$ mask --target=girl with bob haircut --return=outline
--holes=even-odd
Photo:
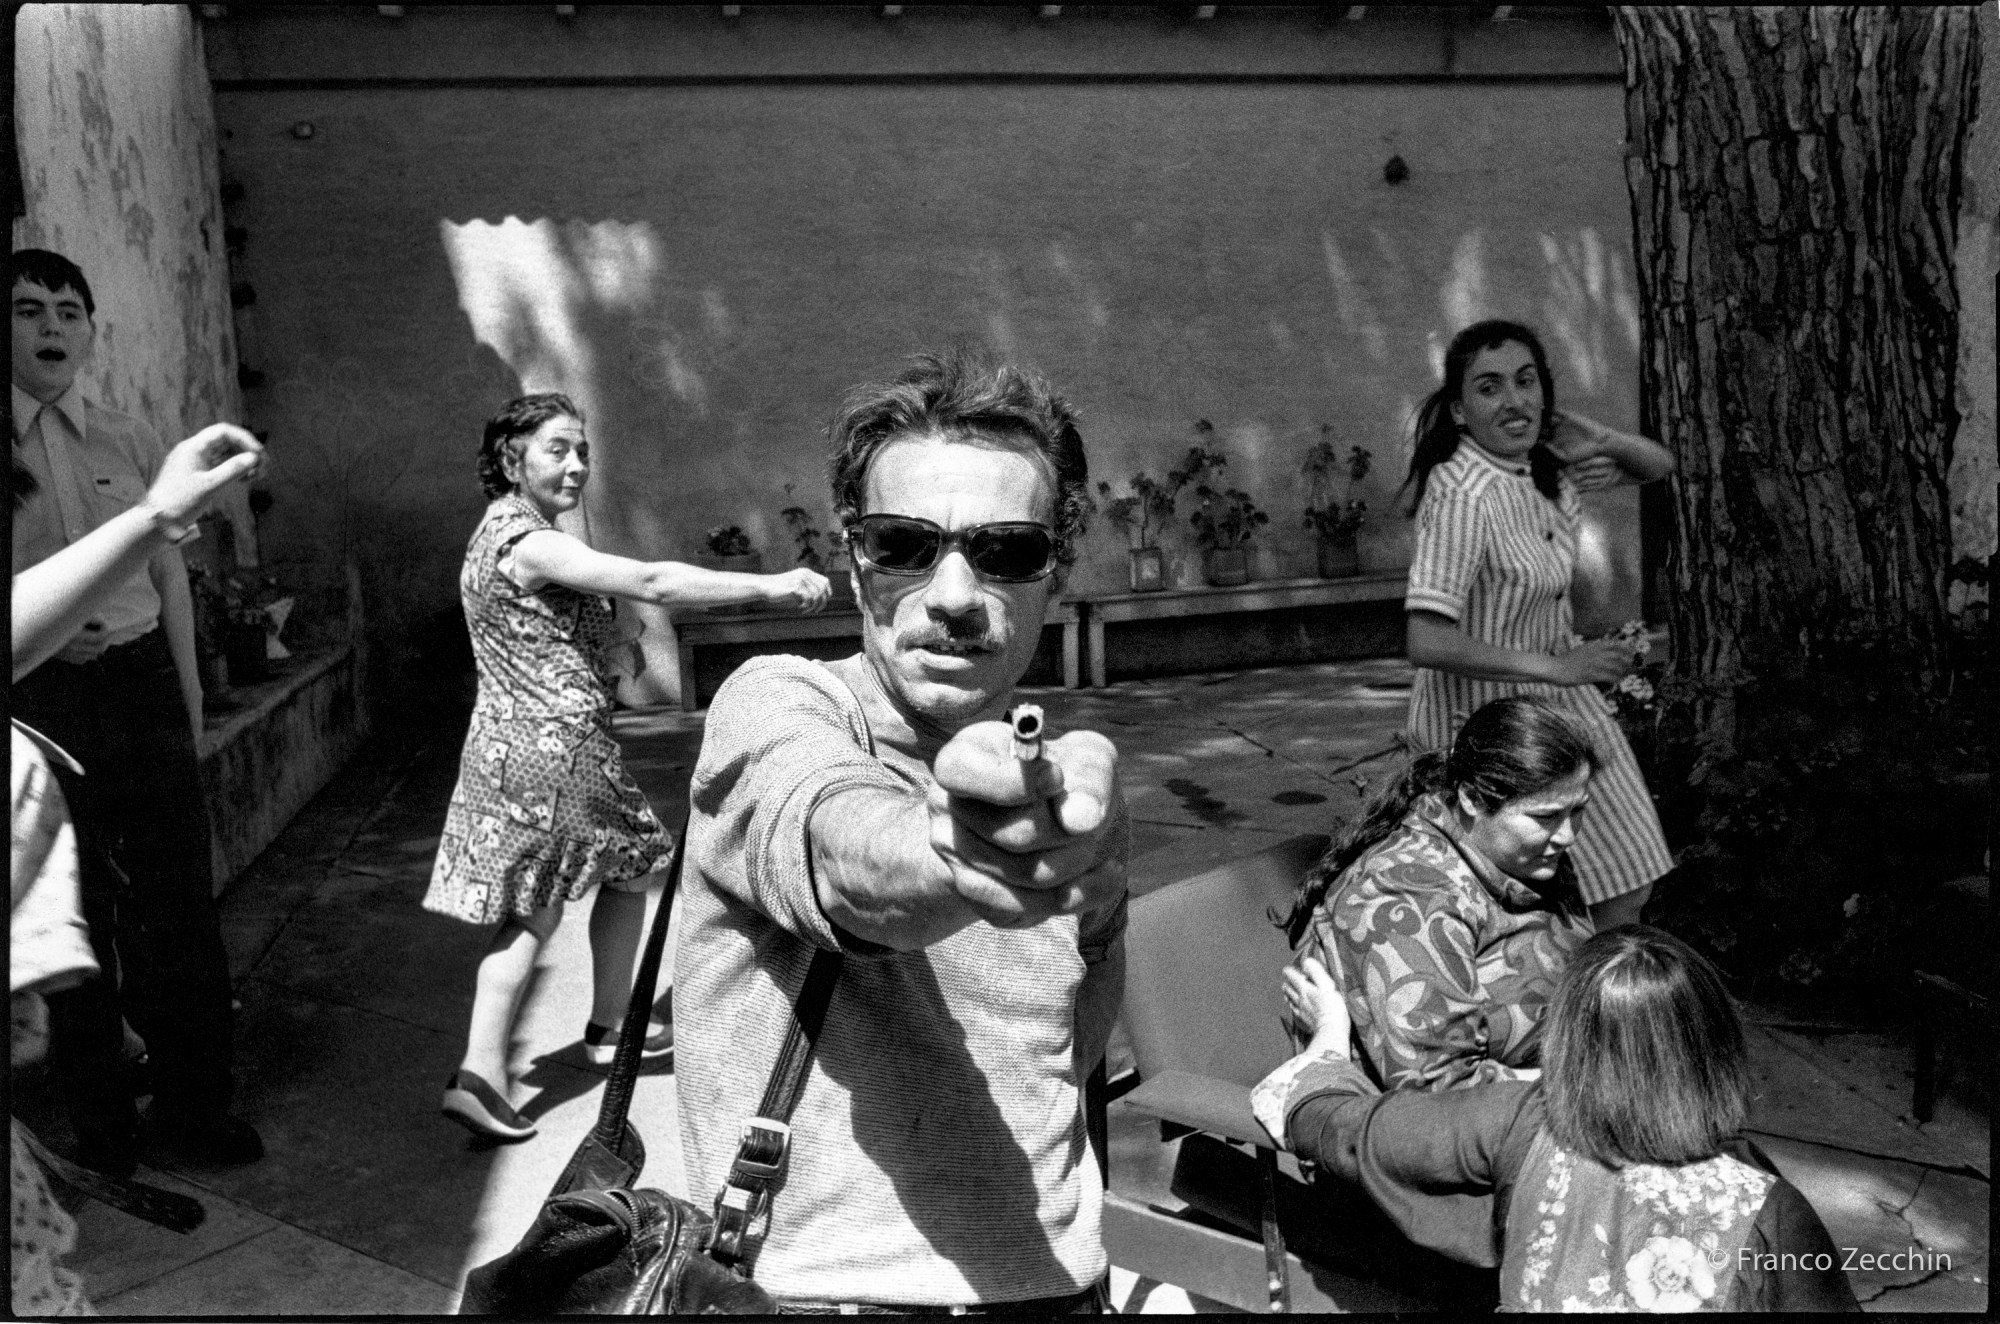
[[[1501,1082],[1448,1093],[1381,1093],[1349,1056],[1345,1002],[1317,960],[1286,972],[1286,997],[1294,1021],[1312,1034],[1306,1050],[1256,1086],[1252,1104],[1261,1123],[1288,1149],[1364,1190],[1410,1240],[1464,1263],[1500,1265],[1500,1309],[1584,1311],[1858,1311],[1829,1235],[1810,1205],[1739,1132],[1750,1102],[1747,1055],[1737,1015],[1714,968],[1678,939],[1653,928],[1628,924],[1590,938],[1563,973],[1550,1012],[1542,1080]],[[1492,1218],[1467,1220],[1445,1205],[1490,1191]]]
[[[1338,975],[1362,1067],[1380,1088],[1439,1090],[1523,1077],[1540,1061],[1542,1017],[1563,968],[1593,930],[1577,894],[1567,851],[1592,798],[1599,754],[1576,726],[1542,699],[1514,696],[1489,703],[1471,716],[1445,753],[1419,754],[1303,880],[1291,911],[1282,923],[1301,961],[1316,960]]]
[[[1633,651],[1613,640],[1574,643],[1571,592],[1582,520],[1581,492],[1663,478],[1674,468],[1671,454],[1655,440],[1613,429],[1557,405],[1548,356],[1535,332],[1519,323],[1495,320],[1470,325],[1453,338],[1444,356],[1442,383],[1421,406],[1407,487],[1414,489],[1416,540],[1406,596],[1407,656],[1416,669],[1406,732],[1412,751],[1443,751],[1467,716],[1494,699],[1523,694],[1542,697],[1580,727],[1603,761],[1593,791],[1597,807],[1579,831],[1574,850],[1577,886],[1598,927],[1637,920],[1654,882],[1673,867],[1642,773],[1597,686],[1615,684],[1633,667]]]
[[[675,844],[624,767],[610,724],[617,640],[615,598],[673,607],[758,602],[812,613],[826,605],[829,583],[810,568],[769,575],[721,572],[670,561],[642,561],[601,552],[556,526],[557,516],[578,509],[591,469],[583,414],[565,394],[536,393],[509,400],[485,426],[475,468],[489,504],[470,540],[459,583],[479,680],[476,701],[423,909],[496,930],[478,969],[465,1054],[444,1087],[442,1115],[486,1139],[516,1143],[537,1133],[509,1101],[513,1028],[534,963],[570,903],[596,890],[589,920],[594,995],[581,1046],[589,1062],[609,1065],[631,987],[653,875],[671,862]],[[642,1053],[659,1059],[672,1051],[672,1026],[652,1023]]]

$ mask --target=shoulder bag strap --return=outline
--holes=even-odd
[[[635,978],[596,1124],[589,1135],[608,1148],[616,1150],[621,1142],[634,1092],[672,908],[687,852],[688,819],[683,818],[674,854]]]
[[[770,1197],[784,1179],[791,1142],[790,1117],[800,1097],[843,959],[839,951],[816,950],[795,1003],[788,1031],[755,1116],[744,1122],[737,1152],[726,1181],[715,1198],[713,1230],[707,1252],[724,1265],[742,1268],[767,1230]]]

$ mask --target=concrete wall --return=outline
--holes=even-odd
[[[1213,21],[1177,20],[1162,7],[976,10],[916,5],[894,20],[860,9],[584,7],[568,22],[544,6],[485,10],[413,5],[401,21],[342,5],[313,11],[236,9],[208,27],[209,54],[258,304],[244,318],[245,357],[270,376],[248,401],[277,458],[267,560],[361,559],[387,653],[455,613],[457,563],[482,504],[470,465],[482,419],[519,389],[568,389],[589,411],[597,464],[585,511],[592,540],[628,555],[691,556],[708,526],[742,524],[777,565],[790,561],[777,511],[794,500],[826,513],[821,425],[843,389],[955,338],[1040,366],[1081,408],[1096,476],[1164,470],[1209,418],[1233,459],[1228,477],[1270,511],[1265,573],[1311,574],[1298,463],[1322,426],[1376,454],[1364,564],[1385,569],[1407,561],[1410,525],[1389,510],[1408,458],[1407,423],[1453,330],[1485,314],[1524,317],[1548,333],[1562,402],[1619,426],[1635,422],[1637,342],[1617,51],[1597,14],[1501,22],[1441,10],[1222,10]],[[1636,503],[1630,490],[1594,502],[1579,602],[1593,627],[1637,615]],[[1099,527],[1074,581],[1083,592],[1123,585],[1123,539]],[[645,700],[674,697],[670,625],[652,620]],[[1167,542],[1178,579],[1199,574],[1183,525]],[[1408,162],[1408,183],[1384,182],[1390,155]]]
[[[149,421],[168,444],[213,421],[242,421],[229,302],[229,276],[217,185],[217,136],[203,44],[188,6],[35,4],[21,7],[15,19],[14,101],[26,215],[13,222],[13,247],[43,247],[63,253],[84,268],[97,305],[98,345],[82,381],[99,400]],[[229,503],[243,551],[254,556],[254,536],[241,492]]]

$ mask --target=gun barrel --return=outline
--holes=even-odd
[[[1041,757],[1044,732],[1043,712],[1038,704],[1020,704],[1010,711],[1009,720],[1013,730],[1013,750],[1016,758],[1025,761],[1031,761]]]

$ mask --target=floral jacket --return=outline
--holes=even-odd
[[[1387,1089],[1439,1090],[1516,1078],[1519,1071],[1539,1065],[1542,1016],[1568,958],[1594,932],[1587,911],[1573,894],[1551,901],[1455,844],[1436,805],[1421,801],[1395,830],[1345,870],[1319,906],[1295,959],[1318,956],[1344,991],[1358,1052],[1375,1083]]]
[[[1280,1067],[1253,1091],[1253,1108],[1267,1129],[1293,1152],[1361,1186],[1410,1240],[1465,1263],[1499,1264],[1502,1311],[1855,1311],[1859,1309],[1828,1233],[1811,1207],[1753,1146],[1738,1140],[1711,1158],[1675,1167],[1635,1165],[1618,1171],[1556,1145],[1547,1128],[1540,1082],[1510,1081],[1444,1093],[1380,1092],[1351,1059],[1300,1056]],[[1492,1193],[1490,1223],[1460,1217],[1467,1195]]]

